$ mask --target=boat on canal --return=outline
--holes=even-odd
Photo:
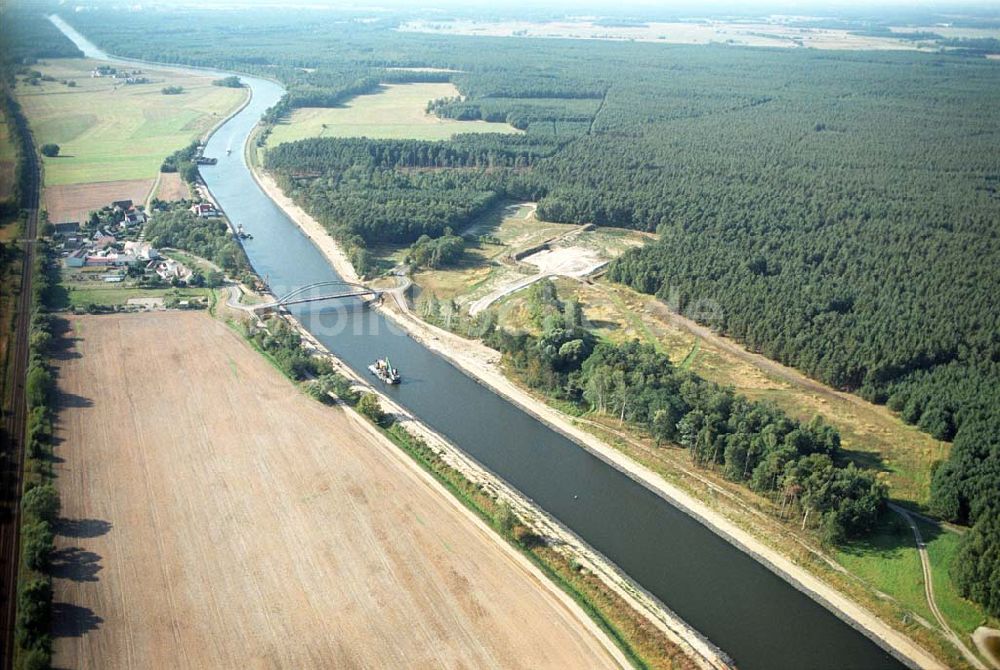
[[[388,358],[378,358],[374,363],[368,366],[369,371],[385,383],[390,384],[399,384],[402,379],[397,369],[392,366]]]

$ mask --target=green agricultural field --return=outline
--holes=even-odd
[[[91,78],[90,71],[101,62],[85,59],[57,59],[37,66],[37,70],[56,79],[35,86],[19,85],[18,95],[32,126],[37,144],[55,143],[61,147],[60,157],[44,158],[45,186],[155,178],[163,158],[205,133],[242,102],[246,94],[246,90],[212,86],[210,77],[190,76],[157,70],[142,72],[151,81],[145,84],[125,85],[108,78]],[[183,94],[165,96],[160,90],[166,86],[182,86]],[[63,84],[62,80],[75,81],[74,87]]]
[[[520,131],[505,123],[491,123],[483,121],[460,121],[440,118],[426,113],[427,102],[435,99],[458,96],[458,90],[451,83],[417,83],[411,84],[385,85],[380,93],[359,96],[342,106],[334,108],[303,108],[295,110],[289,118],[275,127],[268,138],[268,146],[313,137],[364,137],[384,139],[408,139],[445,140],[457,133],[519,133]]]
[[[207,288],[158,289],[136,288],[113,284],[79,288],[71,286],[66,287],[67,306],[85,308],[90,305],[111,306],[125,306],[130,298],[144,298],[157,297],[166,300],[173,298],[180,300],[189,300],[211,296],[213,291]]]

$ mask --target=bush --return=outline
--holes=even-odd
[[[22,659],[21,666],[22,670],[48,670],[51,662],[51,655],[45,650],[35,648],[22,655]]]
[[[55,157],[59,155],[60,149],[59,145],[53,143],[43,144],[40,150],[43,156],[48,157]]]
[[[373,393],[363,393],[360,398],[357,405],[358,411],[375,423],[380,426],[385,426],[388,422],[389,418],[382,408],[378,396]]]
[[[28,372],[26,382],[26,395],[28,406],[33,409],[47,404],[52,387],[53,380],[47,369],[40,365],[32,365]]]
[[[46,521],[39,521],[32,523],[26,523],[22,529],[22,540],[25,563],[33,570],[40,571],[48,567],[51,556],[54,549],[53,538],[53,532],[50,524]]]
[[[61,507],[61,503],[58,491],[52,484],[45,484],[29,489],[22,498],[22,509],[25,514],[30,515],[37,519],[53,523],[57,520]]]
[[[224,78],[212,81],[213,85],[218,86],[232,88],[239,88],[243,87],[243,83],[238,76],[232,75]]]
[[[26,584],[19,595],[18,600],[17,616],[18,630],[17,635],[20,646],[25,649],[36,649],[47,650],[50,642],[47,634],[50,626],[51,614],[52,589],[50,583],[44,579],[35,579]]]

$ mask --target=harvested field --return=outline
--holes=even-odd
[[[130,199],[137,204],[143,204],[154,182],[153,179],[130,180],[51,186],[45,187],[43,191],[43,208],[47,210],[51,222],[83,221],[91,211],[98,210],[116,200]]]
[[[155,197],[165,201],[176,201],[190,199],[191,195],[187,183],[182,179],[178,173],[161,173],[160,180]]]
[[[66,521],[61,524],[55,567],[55,667],[142,667],[573,667],[613,666],[606,642],[586,619],[528,565],[356,415],[320,404],[293,390],[282,376],[229,329],[203,314],[170,312],[71,319],[74,351],[58,358],[62,403],[58,473]],[[142,375],[131,374],[141,361]]]

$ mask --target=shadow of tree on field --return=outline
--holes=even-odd
[[[74,519],[62,518],[57,521],[54,529],[56,534],[63,537],[80,538],[92,538],[101,536],[107,534],[112,528],[112,524],[107,521],[99,519]]]
[[[67,579],[78,582],[95,582],[99,580],[97,574],[102,570],[100,554],[78,547],[69,547],[52,552],[48,572],[53,578],[62,579]]]
[[[52,606],[52,637],[81,637],[90,631],[98,629],[103,622],[102,618],[89,608],[63,602],[55,602]]]
[[[911,528],[901,517],[890,509],[886,509],[881,513],[879,521],[872,533],[864,538],[850,541],[841,546],[840,550],[847,554],[888,559],[898,558],[903,550],[916,549],[915,539]],[[944,531],[938,524],[921,523],[920,529],[924,543],[929,544]]]
[[[93,402],[91,399],[71,393],[63,392],[57,392],[57,406],[63,408],[88,408],[93,406]]]

